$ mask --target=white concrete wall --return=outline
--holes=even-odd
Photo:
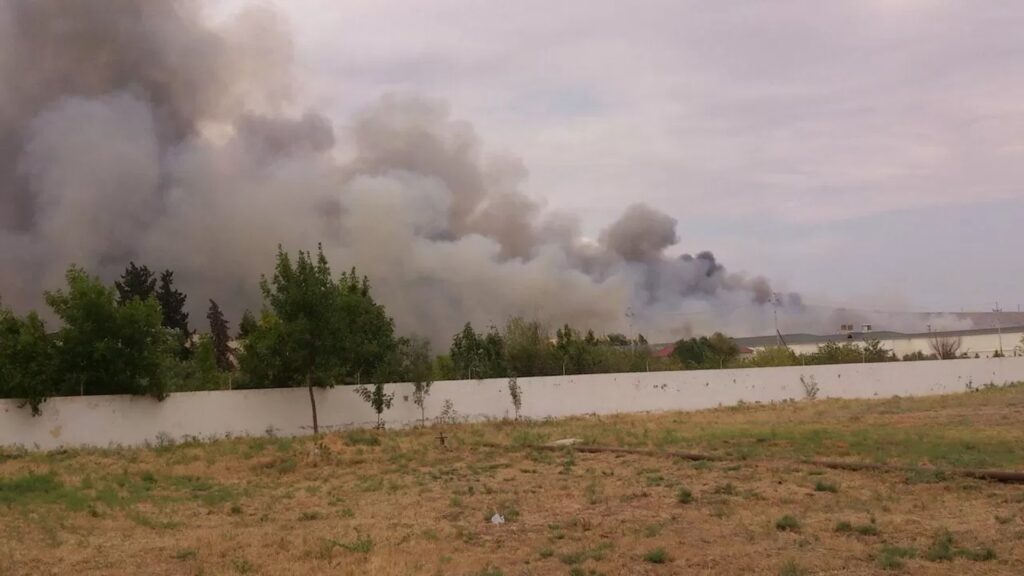
[[[1024,358],[962,360],[749,369],[522,378],[518,382],[522,390],[522,416],[535,419],[585,414],[677,410],[695,410],[746,402],[772,402],[805,397],[801,378],[818,383],[820,397],[865,398],[953,393],[988,384],[1002,385],[1024,380]],[[103,396],[54,398],[42,405],[42,416],[34,417],[14,400],[0,400],[0,445],[48,450],[64,446],[132,446],[167,438],[176,440],[262,434],[299,435],[311,432],[311,417],[307,390],[300,388],[177,393],[160,402],[145,397]],[[427,418],[437,418],[446,400],[451,400],[460,418],[470,420],[510,417],[513,413],[506,379],[435,382],[426,404]],[[376,417],[350,386],[316,391],[320,424],[327,430],[373,425]],[[384,415],[389,427],[416,423],[420,412],[411,400],[411,384],[387,385],[396,395],[394,407]]]

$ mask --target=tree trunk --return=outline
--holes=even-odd
[[[317,436],[319,432],[318,425],[318,418],[315,397],[313,387],[311,384],[311,378],[309,374],[307,374],[306,381],[308,391],[311,404],[314,436]]]

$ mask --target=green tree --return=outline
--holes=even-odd
[[[429,340],[421,337],[413,336],[397,338],[391,356],[385,364],[376,379],[377,382],[409,382],[413,384],[413,402],[421,410],[421,420],[425,420],[425,402],[434,378],[434,369]]]
[[[163,370],[169,347],[168,334],[161,325],[161,308],[154,298],[141,299],[133,297],[118,307],[116,292],[79,268],[71,267],[66,274],[67,289],[45,293],[46,301],[64,324],[56,336],[56,365],[64,393],[74,394],[127,394],[150,395],[162,400],[166,392]]]
[[[853,342],[848,342],[841,344],[830,341],[818,346],[816,351],[807,355],[806,360],[807,364],[818,365],[853,363],[860,363],[865,361],[864,353],[859,345]]]
[[[188,358],[191,352],[191,342],[192,334],[189,329],[188,322],[189,315],[184,309],[187,297],[173,286],[173,271],[165,270],[160,276],[159,284],[155,296],[160,305],[162,316],[162,325],[174,332],[177,342],[177,355],[179,359],[184,360]]]
[[[450,357],[456,378],[488,378],[499,377],[506,374],[505,359],[505,344],[504,339],[493,326],[486,335],[481,336],[475,331],[470,323],[466,323],[462,331],[455,335],[450,350]]]
[[[383,382],[377,382],[370,386],[358,386],[357,392],[363,400],[370,404],[374,411],[377,417],[377,421],[376,428],[381,429],[385,427],[384,421],[382,416],[384,411],[390,409],[392,405],[395,393],[385,393]]]
[[[708,368],[724,368],[734,361],[739,354],[739,348],[733,339],[719,332],[715,332],[708,340],[708,348],[710,352],[709,363]]]
[[[23,399],[22,407],[28,405],[33,416],[39,415],[41,404],[56,393],[54,374],[55,349],[52,341],[46,332],[44,323],[34,311],[22,319],[0,306],[0,397]]]
[[[394,346],[393,323],[382,307],[372,300],[368,279],[357,276],[354,269],[335,280],[320,246],[315,258],[310,253],[300,251],[295,262],[279,246],[274,276],[260,280],[265,306],[260,321],[247,338],[242,357],[242,367],[254,386],[305,386],[309,391],[314,433],[319,433],[314,387],[327,387],[353,380],[357,383],[363,375],[372,375],[386,361]]]
[[[250,310],[246,309],[243,314],[238,327],[237,339],[242,341],[246,340],[251,333],[255,331],[258,326],[258,323],[255,317]]]
[[[169,391],[176,392],[229,389],[229,375],[224,373],[218,366],[216,351],[210,335],[204,334],[196,339],[194,352],[188,359],[182,360],[174,358],[169,359],[164,368]]]
[[[210,299],[210,305],[207,316],[210,326],[210,334],[211,344],[214,351],[217,367],[223,371],[229,371],[233,369],[232,354],[230,343],[229,326],[219,306],[214,300]]]
[[[115,282],[115,287],[117,291],[119,305],[124,305],[133,299],[146,301],[156,293],[156,279],[154,275],[145,265],[139,267],[132,261],[122,274],[120,280]]]
[[[537,321],[528,321],[519,317],[514,317],[509,319],[505,327],[504,338],[506,365],[511,376],[523,377],[547,375],[554,372],[553,351],[547,335],[546,329]]]
[[[800,365],[800,358],[787,346],[770,346],[756,351],[751,357],[742,362],[741,367],[770,367],[791,366]]]
[[[895,353],[891,350],[884,348],[882,342],[877,339],[866,339],[861,347],[863,362],[888,362],[897,360]]]
[[[685,369],[700,369],[723,368],[730,363],[737,357],[739,349],[734,340],[717,331],[710,337],[691,338],[678,341],[675,346],[673,353]]]

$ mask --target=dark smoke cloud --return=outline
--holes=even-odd
[[[196,306],[212,296],[234,314],[259,305],[257,279],[271,268],[275,247],[310,248],[321,242],[336,266],[356,265],[371,277],[377,295],[395,316],[400,330],[425,334],[442,343],[465,321],[500,324],[508,315],[519,314],[611,331],[642,330],[653,338],[671,338],[693,330],[765,331],[773,292],[766,281],[728,273],[709,251],[678,257],[667,253],[679,242],[675,219],[647,205],[632,205],[594,241],[584,238],[573,216],[545,213],[542,204],[521,192],[528,171],[517,158],[486,154],[471,125],[453,119],[442,103],[412,96],[385,96],[342,132],[315,111],[296,110],[291,79],[291,42],[285,22],[266,10],[250,10],[217,27],[205,20],[199,2],[143,0],[8,0],[0,4],[0,186],[0,291],[6,303],[21,308],[40,305],[40,291],[60,285],[63,270],[73,262],[113,279],[130,259],[173,270]]]

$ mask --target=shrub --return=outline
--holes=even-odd
[[[775,526],[778,531],[789,531],[794,532],[799,531],[801,525],[798,519],[790,515],[785,515],[775,522]]]
[[[645,562],[653,564],[663,564],[669,561],[669,556],[665,549],[660,547],[651,550],[644,554],[643,558]]]
[[[693,498],[692,491],[685,487],[681,487],[677,492],[676,499],[678,503],[684,504],[688,504],[693,502]]]

